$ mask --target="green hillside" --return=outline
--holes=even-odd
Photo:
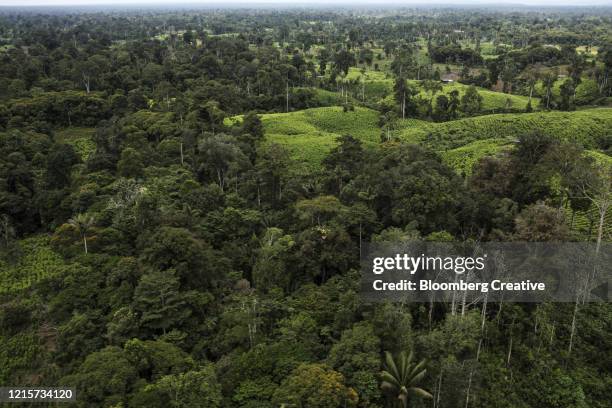
[[[357,99],[361,99],[362,92],[367,100],[375,101],[385,97],[387,103],[393,103],[393,91],[394,79],[390,74],[379,71],[366,70],[364,73],[360,69],[352,67],[344,80],[354,84],[352,89],[355,91]],[[478,92],[483,98],[483,110],[488,111],[492,111],[505,109],[524,110],[528,102],[528,97],[497,92],[483,88],[477,88]],[[443,85],[443,93],[447,95],[454,90],[458,90],[461,97],[469,86],[456,82]],[[410,84],[420,89],[420,95],[424,98],[432,97],[421,88],[422,81],[413,80],[409,80]],[[539,98],[534,97],[532,100],[532,106],[536,108],[539,102]]]
[[[477,87],[478,92],[483,98],[482,109],[486,111],[493,111],[505,109],[525,110],[526,109],[529,98],[525,96],[507,94],[505,93],[492,91],[487,89]],[[454,90],[459,91],[460,98],[470,86],[456,82],[443,85],[443,93],[447,95]],[[539,102],[538,98],[532,98],[532,106],[536,107]],[[426,97],[431,97],[425,91],[421,89],[421,96]]]
[[[596,148],[598,138],[607,135],[612,127],[612,108],[601,108],[570,112],[541,112],[525,114],[500,114],[481,116],[440,123],[418,122],[409,124],[396,132],[396,136],[403,140],[418,143],[422,143],[438,151],[444,151],[464,146],[477,140],[490,139],[505,139],[509,141],[515,140],[519,135],[537,131],[567,140],[575,140],[581,143],[588,149]]]
[[[510,146],[520,135],[537,130],[568,140],[577,140],[590,150],[597,161],[610,162],[610,157],[596,151],[598,138],[606,135],[612,126],[612,109],[602,108],[570,112],[539,112],[527,114],[497,114],[467,118],[449,122],[437,123],[414,119],[403,120],[398,123],[399,128],[391,134],[407,142],[421,143],[441,153],[445,161],[460,173],[469,174],[472,164],[480,157],[493,154]],[[297,168],[308,170],[318,170],[318,165],[334,145],[338,136],[350,134],[358,138],[367,146],[376,146],[379,141],[378,113],[370,109],[358,107],[354,111],[344,112],[341,107],[325,107],[287,113],[264,114],[260,116],[263,124],[267,142],[281,144],[288,148],[293,159],[298,163]],[[241,115],[227,120],[227,124],[241,120]]]
[[[342,107],[327,107],[310,109],[294,112],[286,113],[264,114],[260,116],[263,124],[267,142],[283,144],[290,152],[292,159],[299,163],[295,169],[308,170],[316,170],[323,159],[336,143],[338,137],[346,134],[350,134],[359,139],[367,146],[374,146],[379,142],[380,131],[377,124],[378,120],[378,112],[370,109],[358,107],[353,111],[344,112]],[[234,117],[230,121],[240,120],[240,117]]]
[[[472,167],[476,161],[482,157],[494,155],[504,150],[510,149],[512,145],[508,140],[502,139],[485,139],[483,140],[477,140],[460,147],[442,152],[440,153],[444,162],[451,167],[458,173],[464,175],[471,174]]]
[[[366,70],[363,72],[359,69],[355,67],[350,67],[348,75],[343,79],[356,85],[353,89],[354,89],[358,95],[358,99],[362,99],[361,96],[365,96],[365,100],[376,101],[389,95],[392,94],[394,80],[391,74],[380,71]]]

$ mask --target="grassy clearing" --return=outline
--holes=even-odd
[[[458,174],[467,175],[471,174],[474,163],[484,156],[493,156],[503,151],[511,150],[512,145],[509,141],[502,139],[487,139],[483,140],[477,140],[461,147],[440,153],[443,160],[448,166],[453,168]]]
[[[308,172],[319,169],[322,160],[336,144],[336,139],[340,136],[349,134],[361,140],[365,146],[376,146],[380,137],[380,131],[377,124],[378,120],[378,112],[370,109],[358,107],[353,111],[344,112],[341,107],[327,107],[325,108],[316,108],[287,113],[263,114],[261,116],[267,143],[278,143],[286,147],[290,152],[292,159],[296,161],[295,172],[304,171]],[[228,123],[239,121],[239,117],[229,119]]]
[[[514,109],[523,110],[526,108],[529,98],[525,96],[515,95],[492,91],[487,89],[477,87],[477,91],[483,98],[482,110],[491,111],[506,109]],[[469,87],[470,86],[455,82],[456,83],[444,84],[442,92],[448,96],[454,90],[458,91],[461,98]],[[430,98],[431,94],[426,93],[421,87],[420,91],[420,95],[425,98]],[[537,106],[539,99],[537,98],[532,98],[532,106]],[[419,81],[410,81],[415,85],[420,87]],[[441,94],[439,92],[436,97]]]
[[[510,142],[517,139],[520,135],[537,131],[567,140],[574,140],[584,145],[588,149],[596,148],[598,138],[606,135],[612,127],[612,108],[601,108],[570,112],[541,112],[525,114],[500,114],[481,116],[440,123],[428,123],[423,125],[407,126],[396,132],[396,136],[403,140],[422,143],[438,151],[444,151],[459,148],[477,140],[492,139],[504,139]]]
[[[477,91],[483,98],[482,107],[483,111],[491,112],[507,110],[511,109],[514,110],[524,111],[527,106],[529,98],[527,96],[515,95],[492,91],[487,89],[477,87]],[[449,96],[452,91],[457,90],[461,98],[470,86],[455,82],[456,83],[444,84],[442,92],[438,92],[434,97],[433,103],[435,104],[435,98],[442,94]],[[419,95],[424,98],[431,99],[431,94],[427,93],[421,86],[421,81],[413,80],[409,80],[411,84],[419,89]],[[393,103],[393,98],[392,91],[393,83],[391,83],[387,94],[386,103]],[[531,104],[536,110],[539,103],[539,98],[533,96]]]
[[[18,333],[13,336],[8,336],[0,335],[0,383],[6,384],[10,379],[14,379],[16,373],[27,373],[42,352],[39,339],[32,331]]]
[[[16,255],[17,258],[14,263],[8,263],[7,260],[0,259],[0,294],[26,289],[42,279],[62,273],[66,266],[61,256],[52,250],[49,245],[49,238],[43,235],[39,235],[19,241],[19,252],[21,253]]]
[[[586,104],[592,100],[594,96],[598,95],[598,86],[595,80],[586,78],[583,78],[576,88],[576,95],[574,101],[577,105],[582,105]],[[552,98],[560,98],[560,87],[565,81],[565,79],[560,79],[555,81],[551,89]],[[539,81],[535,88],[535,93],[543,98],[547,94],[544,85]],[[534,107],[536,107],[536,102],[531,102]]]
[[[393,91],[394,80],[391,74],[380,71],[362,69],[355,67],[351,67],[344,80],[347,81],[358,84],[355,88],[360,97],[364,95],[366,100],[377,101],[390,95]]]
[[[349,97],[344,97],[338,92],[330,91],[322,89],[316,88],[314,90],[315,92],[317,103],[322,106],[328,107],[341,105],[348,101],[349,102],[354,102],[353,98]]]
[[[95,128],[81,127],[72,127],[60,130],[56,132],[55,137],[56,141],[72,145],[79,156],[85,161],[88,157],[95,149],[95,144],[93,140],[93,136],[95,132]]]
[[[495,154],[510,147],[520,135],[538,131],[567,140],[575,140],[583,144],[598,161],[610,163],[612,158],[595,150],[598,138],[606,135],[612,127],[612,108],[601,108],[570,112],[539,112],[527,114],[499,114],[467,118],[449,122],[436,123],[415,119],[400,120],[399,127],[391,133],[405,142],[423,144],[440,153],[445,161],[460,174],[469,174],[473,163],[481,157]],[[296,171],[308,171],[319,170],[321,161],[335,145],[337,136],[350,134],[360,139],[366,146],[373,147],[379,144],[378,112],[365,108],[357,108],[352,112],[345,112],[339,107],[306,109],[302,111],[261,115],[267,142],[283,144],[296,162]],[[228,118],[227,124],[238,121],[241,117]]]
[[[373,101],[377,102],[383,99],[388,103],[393,103],[393,96],[394,76],[388,72],[355,67],[351,67],[344,80],[353,83],[352,89],[357,99],[361,100],[363,95],[367,101]],[[477,88],[478,92],[483,98],[483,110],[487,111],[506,110],[510,109],[519,110],[525,110],[529,99],[527,96],[513,95],[494,91],[483,88]],[[454,90],[458,90],[461,98],[469,86],[456,82],[454,83],[444,84],[442,93],[447,95]],[[409,80],[409,82],[420,90],[420,96],[428,99],[432,97],[421,88],[422,81],[414,80]],[[539,98],[535,96],[532,100],[532,106],[536,108],[539,102]],[[580,86],[577,90],[577,99],[581,91]],[[447,66],[445,64],[441,64],[441,71]]]
[[[502,109],[515,109],[524,110],[526,109],[529,98],[525,96],[507,94],[493,91],[482,88],[477,88],[478,92],[483,98],[483,109],[487,111],[492,111]],[[444,85],[443,93],[448,94],[454,90],[459,91],[461,97],[469,87],[459,83]],[[537,106],[539,100],[536,98],[532,98],[532,106]]]

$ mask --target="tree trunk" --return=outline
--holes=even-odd
[[[440,401],[441,391],[443,375],[443,370],[441,366],[437,390],[437,396],[435,400],[434,401],[434,407],[439,407]]]
[[[532,96],[534,87],[533,84],[530,88],[529,98],[528,100],[528,104],[531,104]]]
[[[286,88],[286,112],[290,111],[289,110],[289,90],[288,81],[287,79]]]
[[[603,204],[599,206],[599,212],[600,218],[599,220],[598,231],[595,255],[597,256],[599,253],[602,241],[603,235],[603,229],[605,221],[605,217],[607,212],[609,203],[603,203]]]
[[[568,355],[571,355],[576,330],[576,326],[577,316],[579,309],[579,303],[578,294],[577,296],[573,313],[571,326],[570,339],[568,349]]]
[[[507,358],[507,366],[509,366],[510,361],[511,357],[513,341],[513,339],[511,335],[510,339],[508,351]]]

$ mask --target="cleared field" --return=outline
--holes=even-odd
[[[505,109],[513,109],[524,110],[527,106],[529,98],[525,96],[515,95],[492,91],[482,88],[477,88],[478,92],[483,98],[483,103],[482,108],[486,111],[491,111]],[[446,95],[455,90],[459,91],[461,97],[470,86],[458,83],[444,84],[443,91]],[[532,98],[532,106],[537,106],[539,99],[537,98]]]
[[[317,88],[315,91],[317,103],[322,106],[336,106],[341,105],[347,101],[349,102],[353,102],[353,98],[347,97],[343,97],[339,92],[335,92]]]
[[[494,154],[505,149],[509,149],[520,135],[537,131],[567,140],[575,140],[583,144],[599,162],[612,163],[611,157],[597,151],[597,139],[606,135],[612,127],[612,107],[568,112],[540,112],[525,114],[497,114],[467,118],[449,122],[436,123],[415,119],[409,119],[398,122],[399,128],[392,131],[390,135],[410,143],[423,144],[440,153],[445,161],[460,174],[469,174],[473,163],[481,157]],[[337,137],[348,133],[359,139],[367,146],[377,146],[380,140],[381,131],[378,125],[378,112],[359,107],[353,111],[345,112],[339,107],[310,109],[288,113],[262,114],[261,118],[268,143],[278,143],[287,147],[296,163],[296,171],[308,171],[319,170],[321,161],[336,143]],[[227,124],[241,121],[241,115],[227,120]]]
[[[347,75],[343,79],[337,78],[340,82],[345,81],[356,100],[364,100],[372,102],[379,102],[383,100],[388,104],[393,104],[393,90],[395,79],[392,73],[382,71],[378,71],[371,69],[351,67]],[[488,112],[492,112],[504,110],[512,110],[523,111],[527,106],[529,98],[525,96],[508,94],[477,87],[478,92],[483,98],[483,104],[482,109]],[[443,91],[434,95],[437,96],[443,93],[447,95],[454,90],[458,90],[461,98],[469,86],[456,82],[453,83],[443,84]],[[414,80],[407,81],[420,90],[420,96],[424,98],[428,99],[432,96],[421,88],[422,81]],[[532,108],[537,109],[539,102],[539,98],[535,95],[532,99]],[[582,89],[577,89],[577,98],[581,95]],[[445,64],[442,69],[446,68]]]
[[[286,147],[290,152],[292,159],[296,161],[295,171],[311,171],[319,169],[321,161],[336,144],[336,139],[340,136],[349,134],[361,140],[365,146],[375,146],[380,139],[380,130],[377,124],[378,120],[378,112],[370,109],[358,107],[353,111],[344,112],[342,107],[327,107],[310,109],[294,112],[286,113],[264,114],[260,116],[263,124],[267,143],[278,143]],[[230,122],[240,121],[240,117],[230,118]]]
[[[586,78],[583,78],[576,88],[575,97],[574,102],[578,105],[583,105],[589,103],[598,93],[598,86],[595,80]],[[551,89],[553,98],[560,98],[560,87],[566,79],[560,79],[555,81]],[[535,94],[545,98],[546,92],[544,85],[540,81],[535,87]],[[532,102],[534,109],[537,107],[536,103]]]
[[[513,146],[508,140],[502,139],[485,139],[483,140],[478,140],[452,150],[445,151],[440,153],[443,160],[446,164],[454,169],[458,174],[465,175],[471,174],[472,168],[475,162],[481,158],[487,156],[492,156],[504,151],[510,150]]]
[[[95,132],[95,128],[79,127],[72,127],[57,131],[55,135],[55,140],[61,143],[71,144],[84,162],[95,149],[95,144],[92,138]]]
[[[352,90],[356,93],[357,99],[361,100],[364,96],[366,100],[373,101],[377,101],[392,94],[394,82],[392,75],[381,71],[369,70],[362,70],[355,67],[351,67],[348,74],[344,79],[344,81],[353,83]]]
[[[527,96],[515,95],[492,91],[487,89],[477,87],[476,89],[483,99],[482,106],[482,111],[491,112],[506,110],[511,110],[524,111],[527,106],[529,98]],[[457,90],[459,93],[459,97],[463,96],[469,86],[456,82],[448,84],[444,84],[442,91],[435,94],[433,102],[435,105],[435,98],[439,95],[444,94],[448,96],[452,91]],[[411,80],[409,82],[420,90],[420,96],[427,99],[431,99],[431,94],[427,93],[421,86],[421,81]],[[390,83],[387,95],[386,103],[393,103],[393,97],[392,92],[393,82]],[[531,104],[536,110],[539,103],[539,98],[533,96]]]
[[[51,249],[49,245],[49,238],[43,235],[35,236],[19,241],[19,254],[15,263],[10,264],[3,260],[0,260],[0,294],[25,289],[44,278],[62,273],[66,266],[62,257]]]
[[[606,136],[612,127],[612,108],[601,108],[570,112],[541,112],[525,114],[500,114],[481,116],[440,123],[418,123],[407,126],[396,132],[396,136],[403,140],[418,143],[422,143],[438,151],[444,151],[458,148],[478,140],[491,139],[504,139],[511,142],[521,135],[537,131],[567,140],[574,140],[581,143],[588,149],[595,149],[597,145],[597,138]]]

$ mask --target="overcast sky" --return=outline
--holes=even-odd
[[[204,5],[209,4],[219,5],[226,4],[251,4],[255,5],[260,4],[271,3],[289,5],[293,4],[306,5],[314,5],[318,4],[331,5],[335,4],[350,5],[360,5],[364,4],[373,5],[390,4],[405,5],[418,4],[422,5],[427,4],[492,4],[496,5],[505,4],[519,4],[543,6],[578,5],[612,5],[612,0],[177,0],[57,0],[0,0],[0,6],[29,6],[52,5],[92,5],[115,4],[127,5],[132,4],[144,5],[149,4],[170,6],[174,4],[200,4]]]

